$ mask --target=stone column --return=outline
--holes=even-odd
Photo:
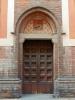
[[[58,38],[58,34],[52,36],[53,48],[53,60],[54,72],[54,79],[58,78],[60,73],[59,70],[60,69],[59,66],[59,51]]]
[[[20,67],[18,68],[19,76],[21,79],[22,81],[23,77],[23,74],[22,76],[23,72],[23,44],[25,40],[25,38],[23,34],[21,32],[20,34],[19,43],[19,47],[18,54],[19,52],[18,59],[19,62],[18,63]]]

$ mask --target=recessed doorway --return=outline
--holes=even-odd
[[[23,75],[22,73],[23,77],[23,86],[22,84],[23,89],[23,93],[26,94],[44,93],[48,93],[52,94],[53,92],[53,45],[51,41],[49,40],[26,40],[23,44]]]

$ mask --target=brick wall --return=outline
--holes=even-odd
[[[16,77],[17,71],[16,67],[16,63],[14,54],[14,50],[13,46],[11,47],[7,46],[9,47],[0,47],[0,78],[7,77],[12,77],[12,78]]]
[[[63,64],[64,66],[63,65],[64,69],[64,75],[74,75],[75,77],[75,47],[71,47],[73,46],[69,47],[65,47],[65,51],[63,56],[64,58],[63,57],[64,61],[63,63],[65,64]]]
[[[62,14],[61,9],[61,0],[37,0],[39,1],[33,0],[15,0],[15,23],[16,23],[20,16],[24,13],[26,13],[24,12],[34,7],[42,7],[47,9],[53,13],[57,18],[57,20],[61,22],[61,18]]]

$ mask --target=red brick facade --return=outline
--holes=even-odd
[[[6,98],[15,97],[20,97],[22,93],[23,88],[22,90],[23,79],[22,81],[23,75],[22,71],[23,69],[23,44],[25,41],[26,40],[48,40],[52,41],[53,45],[53,85],[54,93],[52,93],[56,96],[75,96],[75,67],[74,69],[75,61],[75,37],[74,33],[75,31],[74,27],[75,25],[73,21],[74,21],[75,17],[73,5],[73,0],[66,0],[65,4],[64,1],[65,0],[12,0],[13,2],[13,4],[10,3],[10,0],[0,0],[0,6],[1,4],[0,11],[1,11],[0,14],[0,38],[0,96],[1,98],[8,97]],[[69,6],[63,11],[65,5]],[[71,5],[71,9],[67,10]],[[12,11],[13,13],[13,14],[11,13]],[[69,18],[69,19],[66,18],[70,17]],[[11,8],[12,5],[12,10]],[[68,17],[67,15],[68,12]],[[4,41],[3,39],[4,37]]]

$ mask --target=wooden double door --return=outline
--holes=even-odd
[[[23,45],[23,93],[52,93],[53,91],[53,43],[52,45],[51,41],[41,40],[26,40]]]

